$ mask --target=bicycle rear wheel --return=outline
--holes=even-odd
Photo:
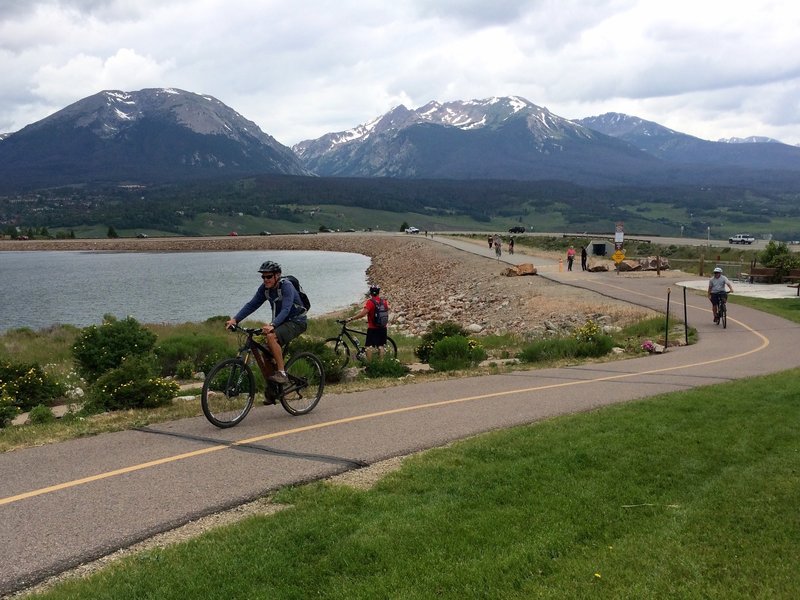
[[[393,339],[387,336],[387,341],[385,347],[385,355],[392,358],[397,358],[397,346]]]
[[[208,420],[214,425],[221,428],[226,428],[234,426],[243,420],[253,405],[254,398],[256,391],[255,380],[252,370],[239,358],[231,358],[223,361],[214,366],[206,378],[202,389],[201,404],[203,412]]]
[[[293,415],[302,415],[311,412],[318,403],[324,390],[325,378],[323,365],[316,355],[306,352],[302,352],[293,356],[287,363],[285,369],[290,381],[283,385],[283,392],[280,398],[281,403],[286,411]]]
[[[336,358],[333,367],[338,370],[344,369],[350,361],[350,347],[344,342],[342,338],[328,338],[324,343],[326,347],[332,350]]]

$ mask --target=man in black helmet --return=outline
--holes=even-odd
[[[298,293],[294,286],[289,280],[281,278],[281,266],[272,261],[265,261],[258,270],[261,275],[262,283],[251,300],[233,317],[225,323],[227,328],[236,325],[259,308],[264,302],[269,301],[272,311],[272,320],[262,327],[267,344],[275,359],[277,371],[268,378],[277,383],[287,383],[282,347],[303,333],[307,328],[306,310]]]
[[[380,287],[374,285],[369,288],[369,297],[366,301],[361,311],[356,315],[347,320],[348,322],[361,318],[367,314],[368,320],[368,326],[365,344],[367,359],[371,360],[373,349],[377,349],[380,357],[384,356],[385,347],[387,342],[387,329],[389,306],[387,301],[380,297]]]

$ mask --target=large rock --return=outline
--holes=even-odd
[[[642,270],[642,267],[638,260],[622,260],[618,265],[619,272],[638,271]]]
[[[605,272],[609,271],[609,262],[590,261],[586,269],[590,272]]]
[[[531,275],[537,275],[537,270],[533,264],[529,263],[524,263],[518,265],[507,268],[502,272],[502,274],[509,277]]]

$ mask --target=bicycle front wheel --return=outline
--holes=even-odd
[[[286,364],[285,369],[289,379],[288,383],[283,385],[283,392],[280,398],[281,403],[286,411],[293,415],[302,415],[311,412],[318,403],[323,393],[325,381],[324,367],[316,355],[306,352],[302,352],[293,356]]]
[[[727,308],[725,303],[720,304],[720,319],[724,330],[727,326]]]
[[[202,389],[201,402],[202,409],[207,419],[214,425],[221,428],[226,428],[234,426],[243,420],[253,405],[256,388],[254,375],[250,367],[239,358],[231,358],[223,361],[214,366],[206,378]]]
[[[335,357],[335,361],[332,366],[337,370],[341,370],[345,368],[349,362],[350,358],[350,350],[347,344],[343,340],[342,338],[328,338],[324,343],[326,347],[333,351]]]

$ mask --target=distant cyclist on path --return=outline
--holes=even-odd
[[[729,279],[723,274],[723,269],[717,266],[713,271],[713,275],[709,281],[708,288],[708,298],[711,301],[715,324],[719,323],[718,308],[721,294],[725,293],[725,287],[727,286],[732,294],[734,292]]]

